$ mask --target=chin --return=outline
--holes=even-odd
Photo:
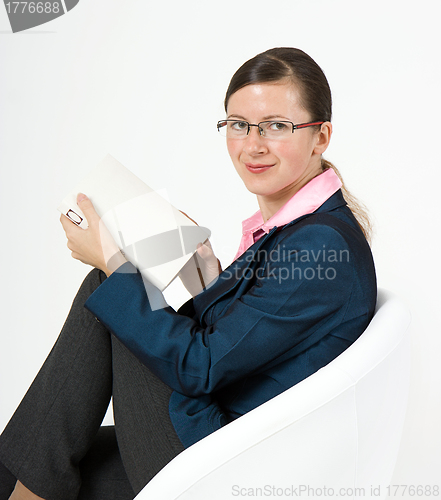
[[[263,197],[270,196],[278,192],[277,188],[276,190],[271,190],[266,186],[257,186],[251,183],[244,183],[245,186],[248,191],[253,194],[257,196],[261,196]]]

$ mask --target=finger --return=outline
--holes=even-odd
[[[78,227],[76,223],[75,223],[65,215],[63,214],[61,214],[60,219],[60,221],[65,231],[66,232],[72,228],[73,227]]]
[[[65,223],[64,219],[66,218],[62,213],[60,217],[60,222],[64,230],[65,230]]]
[[[67,231],[73,226],[71,225],[75,225],[72,221],[67,218],[63,213],[60,217],[60,221],[62,225],[65,232],[67,233]]]
[[[205,246],[201,243],[198,243],[197,246],[197,252],[200,257],[205,258],[206,256],[206,250]]]
[[[81,193],[80,192],[77,196],[77,203],[80,208],[83,212],[89,224],[93,221],[99,218],[98,214],[97,214],[91,201],[85,194]]]
[[[81,260],[81,255],[76,252],[77,251],[72,251],[71,253],[71,257],[76,260]]]
[[[76,233],[74,232],[79,230],[84,231],[64,215],[61,215],[60,220],[61,223],[67,238],[71,237],[71,236]]]
[[[214,258],[214,254],[213,250],[211,246],[207,239],[207,241],[203,243],[204,244],[200,243],[197,245],[197,251],[199,256],[205,260],[209,260],[213,258]]]

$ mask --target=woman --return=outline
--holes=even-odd
[[[259,211],[243,223],[243,235],[235,262],[221,273],[210,245],[201,245],[198,251],[208,287],[176,312],[165,305],[153,311],[149,303],[155,295],[161,301],[163,296],[122,257],[112,240],[100,241],[99,220],[89,199],[80,195],[79,203],[91,226],[85,232],[62,218],[72,256],[95,267],[80,289],[56,345],[0,439],[0,459],[18,483],[10,498],[132,498],[164,465],[185,448],[304,379],[339,355],[363,332],[373,315],[376,299],[376,279],[371,253],[364,234],[368,227],[362,210],[348,193],[342,194],[342,184],[333,166],[321,158],[331,141],[331,94],[324,73],[308,55],[298,49],[280,48],[267,51],[246,62],[232,78],[225,98],[226,119],[218,122],[218,129],[226,137],[229,154],[247,189],[257,195]],[[113,393],[117,445],[111,430],[97,432]],[[112,483],[113,497],[108,495],[105,475],[108,468],[119,483]],[[100,445],[117,458],[109,465],[99,453]],[[108,262],[103,256],[114,253],[115,257]],[[358,222],[345,200],[351,203]]]

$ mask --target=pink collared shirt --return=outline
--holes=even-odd
[[[302,188],[275,213],[268,221],[264,222],[260,210],[250,217],[242,222],[242,236],[238,251],[234,259],[236,259],[264,234],[269,232],[275,226],[280,227],[303,215],[311,213],[317,209],[332,195],[341,188],[342,184],[334,170],[330,168],[324,172],[311,180]]]

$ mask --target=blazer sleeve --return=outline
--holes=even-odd
[[[210,393],[258,370],[295,347],[301,350],[301,344],[311,336],[323,336],[344,319],[355,278],[353,259],[326,260],[324,250],[330,255],[340,254],[351,251],[341,234],[329,226],[306,226],[279,239],[259,276],[246,276],[241,279],[253,279],[253,285],[241,296],[234,299],[220,318],[212,324],[204,328],[194,319],[179,314],[166,304],[159,290],[143,278],[130,263],[125,264],[108,278],[88,299],[85,306],[148,367],[162,380],[174,390],[191,397]],[[152,310],[151,299],[162,301],[163,307]]]

